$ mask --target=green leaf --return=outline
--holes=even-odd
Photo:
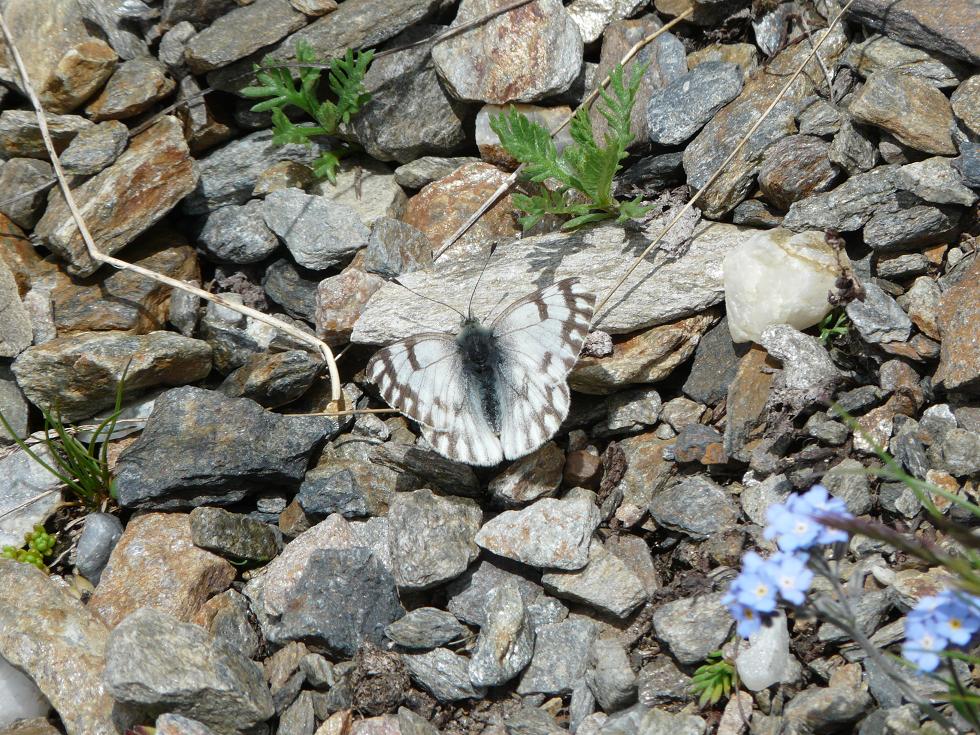
[[[556,178],[564,184],[575,188],[564,169],[559,164],[556,146],[548,131],[544,127],[528,118],[512,106],[495,117],[491,115],[490,124],[491,128],[497,135],[506,151],[521,163],[525,164],[527,178],[534,182],[541,182],[549,178]]]
[[[339,165],[341,156],[337,151],[326,151],[319,156],[313,163],[313,171],[315,176],[328,179],[332,184],[336,184],[336,170]]]
[[[578,216],[566,222],[562,225],[562,230],[571,230],[586,224],[602,221],[611,218],[611,214],[604,212],[595,212],[589,214]]]

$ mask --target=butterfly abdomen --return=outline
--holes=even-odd
[[[485,418],[495,433],[500,432],[500,398],[498,392],[498,384],[499,367],[502,356],[496,344],[492,331],[474,319],[465,321],[456,339],[459,346],[462,368],[470,388],[478,394]]]

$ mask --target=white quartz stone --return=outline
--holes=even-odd
[[[759,341],[763,331],[769,326],[784,323],[801,330],[817,325],[831,309],[828,297],[842,268],[850,268],[846,254],[840,254],[827,242],[824,233],[817,231],[794,233],[786,229],[779,228],[761,232],[733,250],[726,257],[723,265],[726,308],[731,335],[734,342]]]
[[[51,707],[44,695],[32,680],[0,656],[0,728],[4,728],[21,719],[29,719],[37,717],[46,717]]]
[[[762,627],[740,646],[735,662],[740,681],[751,691],[760,691],[779,681],[783,681],[790,670],[789,636],[785,616],[781,611],[771,620],[770,624]]]

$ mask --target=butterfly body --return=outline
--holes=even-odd
[[[470,464],[486,466],[527,455],[554,435],[569,410],[570,396],[566,380],[587,335],[596,299],[570,277],[515,301],[488,325],[473,317],[465,318],[456,334],[437,332],[420,333],[378,351],[367,365],[367,377],[376,384],[383,398],[392,406],[419,423],[424,437],[441,455]]]

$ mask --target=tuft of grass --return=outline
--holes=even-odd
[[[62,482],[81,504],[90,510],[98,510],[105,500],[116,497],[114,480],[109,469],[108,456],[108,440],[114,432],[122,407],[127,366],[117,386],[113,412],[95,428],[87,444],[77,439],[77,429],[65,425],[57,408],[42,410],[44,421],[44,443],[47,448],[51,459],[50,463],[34,452],[24,439],[18,436],[0,411],[0,423],[23,451],[32,459]]]
[[[635,65],[629,80],[625,79],[621,63],[611,72],[609,88],[602,91],[598,111],[609,122],[603,145],[596,140],[587,108],[580,108],[571,120],[570,132],[573,142],[559,154],[549,131],[512,108],[490,119],[490,125],[506,151],[526,167],[525,178],[541,185],[539,193],[533,195],[513,194],[513,202],[525,215],[519,218],[524,229],[529,229],[547,215],[569,216],[562,229],[572,229],[589,223],[612,219],[619,222],[643,217],[652,208],[641,204],[640,197],[627,201],[619,201],[613,195],[613,181],[627,155],[627,148],[634,138],[629,127],[637,93],[647,66]],[[549,179],[559,181],[559,188],[553,192],[542,183]],[[588,201],[572,201],[567,195],[574,190]]]
[[[838,310],[835,309],[827,314],[818,326],[819,330],[819,339],[822,345],[826,347],[830,342],[838,338],[846,336],[850,328],[850,323],[845,312],[842,309]]]
[[[47,533],[41,524],[34,526],[33,531],[25,534],[25,548],[18,548],[11,545],[4,546],[0,554],[4,558],[8,558],[23,563],[31,564],[47,574],[49,570],[43,559],[51,556],[56,542],[56,536]]]
[[[734,667],[723,658],[722,650],[711,652],[706,658],[706,663],[696,669],[692,679],[691,690],[693,694],[699,698],[699,706],[703,707],[717,704],[724,697],[729,697],[734,687],[735,673]]]
[[[344,57],[332,60],[329,65],[328,85],[337,101],[319,100],[317,91],[323,69],[303,64],[320,64],[311,46],[305,42],[299,42],[296,48],[296,56],[299,66],[297,79],[293,79],[291,68],[273,66],[267,62],[254,66],[258,84],[244,88],[240,93],[247,97],[257,99],[266,98],[251,108],[253,112],[271,112],[274,132],[273,142],[279,145],[294,144],[310,145],[312,137],[335,135],[341,123],[347,124],[372,97],[363,86],[363,79],[374,56],[373,50],[355,51],[348,49]],[[336,149],[324,152],[314,161],[314,172],[317,177],[326,178],[333,184],[336,180],[336,170],[342,157],[353,151],[350,145],[338,142]],[[288,119],[284,109],[291,106],[298,108],[314,121],[314,125],[298,125]]]

